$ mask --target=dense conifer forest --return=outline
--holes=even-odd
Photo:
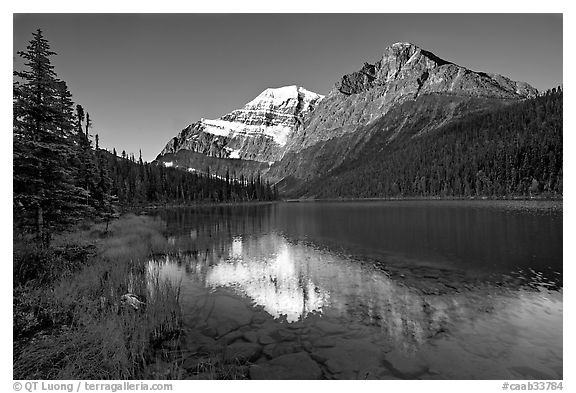
[[[24,61],[24,70],[14,71],[13,90],[13,193],[14,224],[16,228],[35,233],[45,242],[49,242],[50,233],[64,229],[81,218],[108,217],[121,207],[150,204],[183,204],[199,202],[212,202],[270,200],[277,198],[276,191],[259,177],[247,179],[218,178],[209,174],[189,173],[173,168],[165,168],[155,163],[144,163],[140,157],[137,162],[132,154],[121,153],[121,157],[100,148],[99,135],[92,136],[93,120],[87,110],[74,102],[66,82],[58,78],[50,59],[55,55],[41,30],[37,30],[25,51],[17,52]]]
[[[562,89],[558,87],[532,99],[520,102],[499,109],[472,115],[447,125],[436,131],[420,137],[410,138],[388,145],[385,140],[378,140],[386,136],[376,134],[354,160],[346,161],[322,179],[302,188],[299,194],[321,198],[432,197],[562,197],[562,119],[563,97]]]
[[[234,178],[228,173],[223,177],[211,175],[209,171],[205,173],[192,173],[174,168],[167,168],[160,164],[143,162],[141,158],[136,161],[133,155],[127,156],[124,151],[119,158],[115,152],[98,151],[102,158],[106,161],[112,181],[111,192],[118,200],[121,205],[162,204],[186,204],[201,201],[216,202],[267,201],[277,199],[278,197],[276,188],[259,176],[255,178]]]

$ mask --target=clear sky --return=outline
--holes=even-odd
[[[41,28],[57,55],[53,59],[58,76],[67,82],[76,102],[84,106],[95,123],[93,133],[98,133],[103,147],[137,153],[140,148],[146,161],[153,160],[168,140],[189,124],[201,118],[215,118],[242,106],[266,88],[295,84],[325,95],[343,74],[355,71],[364,63],[378,60],[384,48],[398,41],[411,42],[447,60],[474,70],[501,74],[516,80],[526,81],[541,91],[562,84],[562,14],[15,14],[13,39],[14,67],[22,67],[16,51],[24,49],[34,30]]]

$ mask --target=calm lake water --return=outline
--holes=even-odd
[[[563,379],[562,320],[563,309],[562,270],[562,203],[529,201],[397,201],[383,202],[284,203],[163,210],[156,213],[167,223],[167,236],[172,252],[154,257],[149,263],[149,271],[180,285],[189,357],[182,366],[192,377],[199,376],[199,357],[221,350],[246,359],[250,378],[311,379]]]

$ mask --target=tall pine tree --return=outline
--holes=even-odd
[[[80,105],[76,105],[76,133],[75,137],[79,152],[78,155],[78,178],[77,182],[78,186],[85,190],[83,201],[84,207],[86,211],[94,212],[95,205],[94,200],[99,181],[95,155],[89,137],[89,130],[91,126],[91,122],[88,114],[86,114],[85,129],[83,129],[84,113],[84,108]]]
[[[14,148],[13,152],[14,164],[13,171],[14,193],[13,197],[15,224],[33,230],[44,244],[49,244],[51,231],[64,228],[81,210],[77,202],[84,191],[75,184],[75,167],[69,164],[74,161],[76,147],[70,133],[73,128],[72,105],[71,96],[65,84],[58,80],[50,59],[55,53],[51,51],[48,41],[44,38],[41,30],[37,30],[25,51],[19,51],[18,55],[25,60],[25,70],[13,72],[15,79],[13,93],[14,122],[13,127]]]

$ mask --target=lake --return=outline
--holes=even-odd
[[[201,378],[206,361],[217,351],[221,356],[245,360],[243,365],[251,379],[562,379],[563,349],[562,202],[538,201],[362,201],[354,202],[306,202],[168,209],[154,212],[166,222],[170,251],[149,260],[149,273],[179,285],[186,334],[183,340],[189,354],[181,366],[193,378]]]

